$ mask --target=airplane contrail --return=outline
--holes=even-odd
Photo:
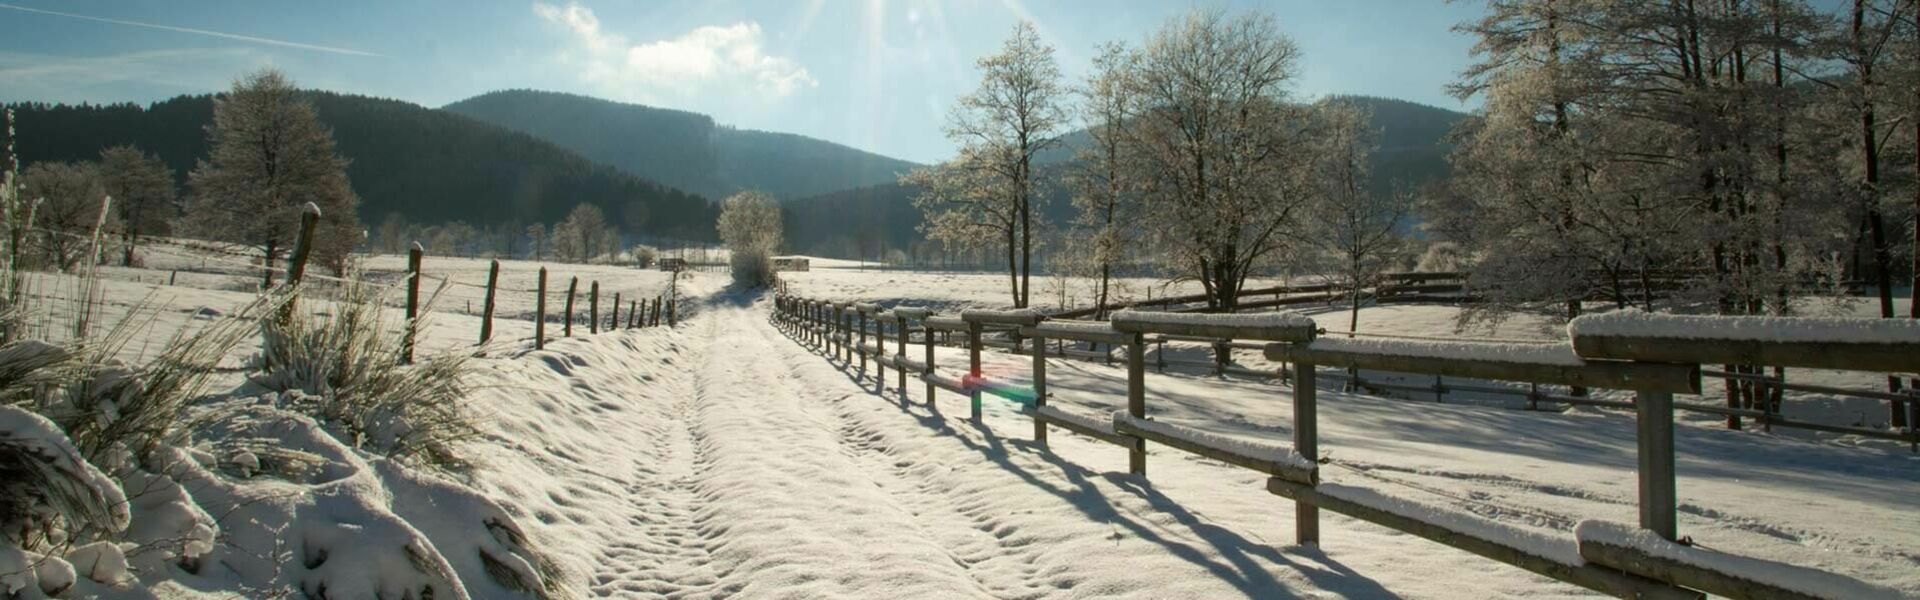
[[[0,8],[10,9],[18,11],[64,17],[98,22],[194,34],[262,44],[333,53],[360,56],[378,57],[383,55],[352,49],[317,45],[191,28],[84,15],[26,7],[0,2]]]

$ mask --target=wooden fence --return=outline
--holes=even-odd
[[[1903,321],[1735,317],[1683,317],[1621,312],[1582,317],[1571,324],[1572,342],[1527,344],[1379,339],[1320,338],[1312,319],[1290,313],[1215,315],[1122,311],[1109,322],[1053,320],[1033,311],[962,311],[956,316],[936,315],[929,310],[821,300],[777,294],[773,320],[798,340],[866,373],[870,360],[883,386],[889,366],[897,372],[899,401],[907,402],[909,373],[925,383],[924,402],[935,408],[939,389],[969,398],[971,419],[981,420],[983,394],[1018,400],[1033,421],[1035,442],[1045,447],[1048,427],[1058,427],[1127,449],[1130,473],[1145,475],[1148,441],[1268,474],[1267,491],[1296,502],[1296,542],[1316,545],[1320,539],[1318,510],[1325,509],[1432,540],[1550,577],[1623,598],[1699,598],[1705,593],[1737,598],[1848,598],[1895,593],[1842,576],[1689,546],[1678,537],[1673,394],[1699,394],[1702,364],[1757,364],[1886,372],[1920,372],[1920,324]],[[1537,535],[1461,511],[1442,515],[1364,490],[1319,482],[1317,379],[1320,367],[1375,370],[1631,391],[1634,401],[1608,404],[1635,411],[1639,521],[1635,527],[1588,520],[1575,530],[1576,557],[1540,546]],[[1146,347],[1156,339],[1236,340],[1243,347],[1254,342],[1266,358],[1292,366],[1292,444],[1266,444],[1228,438],[1146,418]],[[1125,348],[1128,408],[1104,420],[1050,406],[1047,388],[1047,339],[1086,342]],[[1032,341],[1031,386],[1020,386],[982,376],[981,357],[989,330]],[[937,340],[963,334],[970,368],[958,377],[938,372],[934,351]],[[917,333],[924,359],[907,356]]]
[[[674,326],[677,320],[677,296],[671,292],[649,298],[626,298],[626,311],[623,322],[621,293],[613,293],[606,318],[602,320],[600,284],[599,280],[590,280],[586,297],[588,308],[583,316],[574,310],[580,281],[578,277],[570,277],[559,321],[562,327],[562,337],[572,337],[576,316],[581,316],[590,333],[657,326]],[[425,274],[422,268],[424,248],[416,242],[409,251],[406,284],[406,328],[403,337],[403,360],[411,363],[421,305],[420,286]],[[528,290],[506,290],[531,293],[536,295],[533,344],[535,349],[542,349],[547,339],[549,282],[548,269],[543,266],[538,271],[535,288]],[[480,328],[476,345],[483,345],[492,341],[496,294],[501,291],[499,284],[500,262],[492,259],[489,265],[487,281],[485,286]]]

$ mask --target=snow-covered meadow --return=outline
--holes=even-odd
[[[1579,597],[1587,591],[1340,515],[1324,517],[1322,548],[1292,547],[1291,503],[1264,491],[1264,475],[1153,445],[1146,478],[1128,476],[1125,450],[1058,430],[1045,450],[1029,442],[1031,423],[1016,404],[989,399],[983,423],[967,422],[964,396],[944,393],[929,407],[918,381],[902,396],[771,325],[769,295],[730,291],[724,273],[688,273],[680,281],[682,324],[554,340],[538,352],[529,345],[531,296],[502,293],[496,330],[505,341],[474,361],[466,407],[481,417],[478,437],[463,445],[472,467],[448,474],[419,473],[278,411],[302,398],[242,394],[201,406],[228,419],[159,469],[181,485],[162,495],[216,534],[191,573],[180,559],[129,554],[131,570],[115,584],[81,582],[74,590],[106,597],[259,597],[258,581],[312,594],[323,583],[332,597],[368,597],[437,582],[456,597],[528,598],[488,573],[502,566],[556,583],[552,597],[1142,597]],[[1413,402],[1322,390],[1320,424],[1326,482],[1438,509],[1462,511],[1565,542],[1581,519],[1635,520],[1632,415],[1606,410],[1506,411],[1492,399]],[[1705,418],[1687,421],[1678,434],[1681,532],[1707,548],[1827,570],[1920,595],[1920,459],[1901,447],[1782,432],[1727,431]],[[1148,413],[1163,423],[1248,442],[1281,442],[1290,435],[1286,386],[1177,368],[1148,376]],[[786,274],[793,292],[955,309],[1005,306],[997,275],[860,271],[815,259],[813,272]],[[252,297],[248,290],[165,286],[165,263],[146,270],[110,270],[105,289],[158,306],[143,325],[152,337],[211,321]],[[1096,420],[1124,406],[1124,368],[1080,360],[1055,360],[1048,376],[1056,409]],[[1454,308],[1394,304],[1362,310],[1362,332],[1452,337]],[[550,264],[555,280],[580,273],[650,297],[665,285],[666,274],[619,267]],[[422,341],[426,351],[471,350],[478,318],[443,311]],[[994,351],[985,355],[989,377],[1025,384],[1031,358]],[[487,261],[428,258],[426,272],[484,283]],[[1471,336],[1550,340],[1553,327],[1517,319]],[[502,288],[531,287],[537,262],[502,261]],[[372,281],[397,281],[404,257],[364,259]],[[1306,311],[1328,329],[1344,329],[1346,313],[1329,306]],[[937,363],[948,373],[964,372],[965,351],[941,347]],[[251,275],[198,273],[195,282],[234,286]],[[438,557],[429,569],[391,569],[409,554]],[[1235,358],[1250,369],[1270,366],[1244,350]],[[134,303],[110,300],[103,314],[126,314]],[[317,297],[302,310],[333,310]],[[563,286],[548,301],[557,313]],[[133,522],[182,523],[140,516]]]

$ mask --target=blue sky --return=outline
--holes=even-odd
[[[304,86],[406,100],[433,107],[492,90],[522,88],[553,90],[708,113],[725,125],[799,133],[915,161],[938,161],[953,149],[940,132],[950,103],[978,83],[972,60],[995,50],[1017,20],[1032,20],[1052,45],[1068,78],[1081,78],[1096,44],[1109,41],[1137,43],[1166,20],[1194,7],[1270,12],[1305,51],[1297,92],[1304,96],[1349,93],[1395,97],[1457,109],[1466,108],[1442,89],[1468,63],[1471,40],[1449,29],[1481,11],[1478,3],[1435,0],[1097,1],[987,0],[758,0],[543,1],[341,0],[314,2],[247,0],[0,0],[0,101],[143,102],[222,89],[238,74],[268,64],[283,69]]]

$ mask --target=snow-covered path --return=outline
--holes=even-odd
[[[964,397],[942,393],[943,415],[925,405],[921,385],[912,381],[908,402],[769,325],[764,299],[717,294],[677,330],[650,329],[559,341],[515,360],[489,362],[505,385],[477,400],[495,416],[498,445],[486,455],[478,483],[521,507],[523,523],[598,597],[1008,597],[1584,597],[1585,591],[1402,534],[1331,515],[1325,525],[1326,550],[1290,547],[1292,506],[1266,492],[1256,473],[1156,447],[1146,480],[1127,476],[1124,450],[1055,430],[1050,451],[1029,444],[1030,422],[1010,404],[990,404],[984,424],[969,422]],[[1550,516],[1630,513],[1622,494],[1613,419],[1442,407],[1418,419],[1400,403],[1329,396],[1342,408],[1323,417],[1337,457],[1370,475],[1336,474],[1364,486],[1372,476],[1511,508],[1486,515],[1523,525],[1563,530]],[[1767,520],[1771,506],[1739,506],[1737,471],[1723,488],[1682,487],[1704,502],[1695,506],[1703,520],[1738,522],[1760,532],[1780,526],[1826,562],[1854,553],[1885,554],[1870,565],[1909,565],[1910,515],[1809,531],[1819,514]],[[1215,424],[1237,434],[1285,437],[1268,413],[1283,413],[1283,387],[1155,375],[1155,411],[1165,418]],[[1870,497],[1830,498],[1825,510],[1870,517],[1881,503],[1912,504],[1913,479],[1896,473],[1913,461],[1863,453],[1855,472],[1883,472],[1873,489],[1835,487]],[[1603,466],[1574,469],[1547,459],[1487,463],[1498,444],[1473,434],[1518,426],[1538,429],[1566,448],[1518,431],[1511,448],[1589,454]],[[1054,377],[1064,404],[1117,402],[1111,368],[1065,362]],[[1017,380],[1025,357],[990,356],[990,366]],[[1436,435],[1434,427],[1460,427],[1465,433]],[[1890,528],[1882,539],[1854,532]],[[1765,483],[1786,470],[1752,474]],[[1794,454],[1834,452],[1806,446]],[[942,353],[949,368],[959,352]]]

